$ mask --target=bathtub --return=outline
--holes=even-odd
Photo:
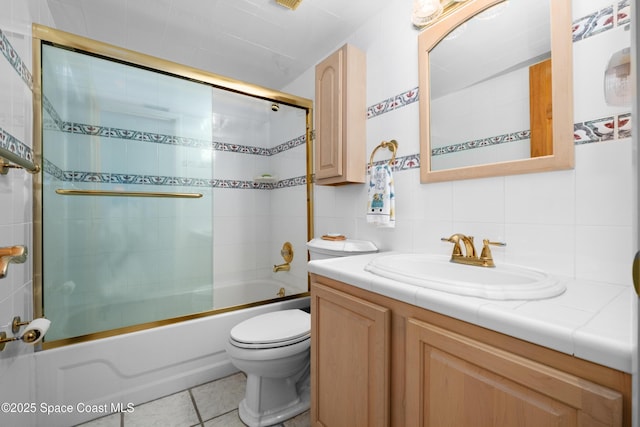
[[[310,303],[309,297],[300,297],[212,315],[145,330],[42,351],[34,353],[34,382],[37,386],[34,398],[38,403],[45,402],[50,405],[68,405],[72,408],[94,405],[99,409],[139,404],[235,373],[237,369],[231,364],[226,354],[225,346],[231,328],[241,321],[262,313],[293,308],[308,308]],[[242,293],[264,292],[258,296],[261,300],[275,298],[280,287],[287,287],[274,281],[248,282],[245,287],[232,286],[219,288],[218,300],[239,301]],[[73,410],[67,413],[36,414],[36,425],[67,426],[80,423],[109,414]]]
[[[224,283],[220,285],[216,284],[212,293],[210,285],[186,292],[157,295],[143,299],[133,299],[129,297],[123,297],[122,301],[105,304],[94,304],[68,308],[67,312],[50,315],[46,316],[52,321],[53,325],[46,338],[50,341],[72,337],[77,337],[92,333],[96,331],[95,325],[99,325],[100,330],[116,329],[133,324],[141,324],[161,319],[184,316],[185,313],[198,313],[212,309],[217,310],[230,307],[266,301],[277,298],[280,290],[287,296],[301,292],[281,282],[271,279],[259,279],[249,281]],[[211,302],[213,297],[213,307]]]

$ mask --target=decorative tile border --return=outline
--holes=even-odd
[[[0,147],[6,149],[22,158],[33,162],[33,153],[31,149],[5,130],[0,127]]]
[[[374,105],[367,108],[367,119],[373,118],[418,101],[419,99],[419,87],[414,88],[393,97],[377,103]]]
[[[51,118],[42,122],[45,129],[81,135],[94,136],[124,140],[130,140],[161,144],[176,145],[187,147],[210,147],[216,151],[232,152],[246,154],[270,156],[295,148],[306,143],[306,135],[302,135],[271,148],[267,148],[198,139],[178,136],[96,125],[63,121],[49,101],[45,99],[42,105]]]
[[[591,143],[609,141],[631,137],[631,113],[627,113],[619,115],[607,117],[574,124],[574,141],[576,145],[581,145]]]
[[[621,1],[594,13],[574,21],[572,27],[573,41],[576,42],[616,27],[627,25],[630,21],[630,0],[621,0]]]
[[[420,166],[420,154],[413,154],[406,156],[400,157],[396,157],[395,161],[392,164],[392,171],[397,172],[419,168]],[[373,162],[373,166],[382,165],[389,162],[387,160]],[[367,168],[367,175],[370,167],[368,163]]]
[[[51,175],[63,182],[80,183],[119,184],[126,184],[160,186],[172,186],[206,188],[251,189],[271,190],[306,185],[306,176],[300,176],[281,180],[275,183],[258,183],[253,181],[243,180],[221,179],[208,179],[184,177],[127,174],[101,173],[81,171],[63,171],[49,161],[45,160],[44,170]]]
[[[518,141],[529,140],[531,136],[530,130],[522,130],[524,131],[515,132],[491,137],[454,144],[448,146],[440,147],[432,149],[431,155],[434,156],[450,154],[457,152],[480,148]]]
[[[0,28],[0,50],[12,67],[32,91],[33,89],[33,81],[32,76],[27,66],[22,60],[7,38],[4,32]]]
[[[28,68],[11,44],[6,35],[10,33],[3,32],[0,28],[0,50],[9,64],[31,90],[33,90],[33,81],[32,76]],[[0,127],[0,146],[8,150],[26,160],[33,161],[33,154],[32,149],[5,130]]]

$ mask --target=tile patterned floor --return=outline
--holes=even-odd
[[[239,419],[237,407],[244,395],[245,390],[246,378],[243,373],[237,373],[228,377],[194,387],[135,407],[135,411],[131,413],[114,414],[93,420],[76,427],[195,427],[242,427],[246,425]],[[282,427],[310,427],[309,411],[278,425]]]

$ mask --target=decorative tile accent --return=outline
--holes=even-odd
[[[631,138],[632,134],[631,132],[632,128],[632,117],[630,112],[626,114],[622,114],[618,116],[617,123],[618,137],[619,139],[626,138]]]
[[[0,50],[12,67],[32,91],[33,89],[33,81],[32,76],[26,65],[22,60],[7,38],[4,32],[0,28]]]
[[[617,25],[620,26],[626,25],[630,23],[631,19],[630,0],[623,0],[618,3],[617,21]]]
[[[302,135],[271,148],[266,148],[237,144],[233,144],[217,141],[202,140],[177,136],[125,129],[62,121],[49,103],[44,103],[45,107],[53,119],[43,121],[46,130],[56,130],[69,133],[126,140],[133,140],[161,144],[178,145],[188,147],[211,147],[213,150],[265,156],[271,156],[305,144],[307,135]]]
[[[511,133],[469,141],[442,147],[432,149],[431,155],[434,156],[449,154],[461,151],[463,151],[496,145],[511,142],[531,139],[530,129],[517,132]]]
[[[49,100],[43,96],[43,109],[50,115],[43,120],[43,129],[83,135],[124,140],[133,140],[161,144],[178,145],[188,147],[210,147],[216,151],[232,152],[253,155],[272,156],[300,146],[306,144],[306,134],[302,135],[271,148],[266,148],[215,141],[209,141],[141,131],[63,121]],[[273,184],[242,180],[197,179],[185,177],[153,176],[145,175],[101,173],[82,171],[64,171],[44,158],[44,172],[62,181],[68,182],[132,184],[242,189],[278,189],[307,184],[306,176],[284,179]]]
[[[606,118],[598,119],[574,124],[574,141],[576,145],[578,145],[595,142],[614,140],[615,122],[614,117],[608,117]]]
[[[400,157],[396,157],[395,161],[392,164],[392,171],[397,172],[411,169],[415,169],[420,167],[420,161],[419,154],[414,154],[406,156]],[[382,165],[388,163],[388,160],[381,160],[373,162],[373,166]],[[370,169],[370,166],[368,163],[367,168],[367,175]]]
[[[415,102],[419,100],[419,89],[417,87],[380,102],[367,108],[367,119],[372,118],[405,106]]]
[[[53,105],[43,93],[42,98],[42,106],[44,112],[48,113],[49,117],[48,118],[45,114],[42,120],[46,123],[44,125],[45,129],[53,129],[53,124],[55,124],[55,130],[62,130],[64,123],[53,106]]]
[[[55,165],[47,160],[45,160],[44,165],[45,172],[64,182],[83,183],[124,184],[149,185],[156,186],[174,186],[208,188],[251,189],[260,189],[265,190],[278,189],[306,185],[307,181],[306,176],[302,176],[284,179],[272,184],[270,183],[258,183],[253,181],[243,180],[221,179],[208,179],[184,177],[164,176],[130,174],[106,173],[102,173],[83,171],[63,171]]]
[[[612,5],[591,15],[579,19],[573,22],[572,30],[573,38],[573,43],[597,34],[610,29],[614,27],[615,21],[614,9]]]
[[[30,147],[27,146],[2,128],[0,128],[0,147],[6,149],[22,158],[33,162],[33,153]]]

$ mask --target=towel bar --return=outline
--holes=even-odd
[[[376,152],[379,148],[388,148],[392,152],[392,156],[389,162],[389,166],[392,166],[395,160],[396,155],[397,151],[398,143],[396,140],[392,140],[388,141],[382,141],[373,151],[370,157],[369,167],[371,168],[373,166],[373,162],[374,156]]]

